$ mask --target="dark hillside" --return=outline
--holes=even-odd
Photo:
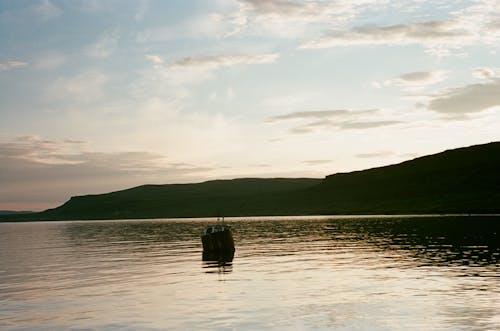
[[[500,142],[450,150],[393,165],[348,173],[340,173],[328,176],[324,180],[303,178],[291,179],[282,178],[266,179],[251,178],[211,181],[195,184],[147,185],[110,193],[73,197],[61,206],[44,212],[24,215],[0,215],[0,220],[39,220],[147,218],[286,215],[341,214],[480,213],[500,213]]]
[[[318,179],[286,179],[282,178],[268,179],[246,178],[242,179],[209,181],[197,184],[146,185],[126,190],[106,194],[72,197],[68,202],[61,206],[43,213],[45,218],[56,219],[78,218],[83,219],[111,219],[134,218],[180,217],[226,216],[249,215],[278,215],[288,208],[288,200],[284,201],[282,197],[287,197],[296,192],[316,185],[322,180]]]
[[[349,173],[341,173],[328,176],[314,193],[323,200],[324,212],[348,213],[354,210],[361,213],[422,213],[489,213],[500,212],[500,142],[450,150],[441,153],[423,157],[394,165]]]
[[[0,215],[8,215],[23,214],[34,213],[31,211],[18,211],[4,210],[0,210]]]

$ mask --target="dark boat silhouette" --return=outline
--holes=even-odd
[[[232,236],[232,232],[229,226],[221,225],[213,225],[206,228],[201,236],[203,246],[203,250],[204,254],[210,255],[210,253],[225,254],[230,253],[234,253],[235,250],[233,237]]]

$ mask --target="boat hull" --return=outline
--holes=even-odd
[[[225,230],[217,232],[205,234],[201,236],[203,248],[205,252],[235,252],[234,241],[230,230]]]

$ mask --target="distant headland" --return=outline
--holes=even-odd
[[[500,141],[486,144],[454,149],[392,165],[347,173],[336,173],[323,179],[305,178],[245,178],[229,180],[217,180],[194,184],[146,185],[109,193],[74,197],[59,207],[36,213],[15,213],[0,215],[0,221],[75,220],[169,218],[234,216],[315,215],[354,214],[412,214],[467,213],[481,214],[500,213]]]

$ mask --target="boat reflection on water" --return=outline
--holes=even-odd
[[[227,273],[232,272],[233,266],[232,268],[232,263],[234,256],[234,251],[203,251],[202,256],[203,268],[207,269],[206,273]]]
[[[203,259],[204,264],[203,268],[213,269],[215,271],[206,271],[208,272],[227,273],[232,271],[232,263],[234,256],[235,249],[231,230],[228,226],[220,225],[216,225],[214,226],[210,226],[205,229],[201,237],[203,246],[202,261]]]

